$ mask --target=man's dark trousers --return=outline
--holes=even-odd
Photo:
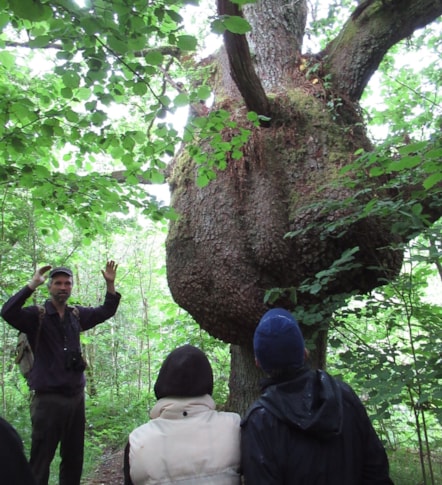
[[[31,405],[32,437],[30,464],[38,485],[48,485],[50,467],[59,443],[61,460],[59,474],[59,485],[80,485],[83,464],[85,421],[85,410],[84,391],[73,395],[66,395],[59,393],[35,393],[32,398]]]

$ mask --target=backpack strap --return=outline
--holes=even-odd
[[[79,310],[78,306],[69,306],[69,307],[71,310],[74,316],[75,316],[78,320],[80,316],[79,312]]]
[[[37,305],[37,306],[39,313],[39,322],[36,339],[35,344],[35,349],[34,353],[35,353],[38,347],[41,331],[42,324],[45,314],[45,307],[42,305]]]
[[[78,306],[68,306],[68,308],[77,320],[79,324],[81,331],[82,329],[80,319],[80,314]]]

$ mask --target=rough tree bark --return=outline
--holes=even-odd
[[[327,325],[333,308],[323,303],[328,296],[350,292],[366,292],[395,277],[401,268],[402,253],[389,248],[401,238],[392,232],[389,221],[370,217],[349,224],[343,236],[331,233],[326,236],[317,228],[326,218],[330,225],[347,215],[351,208],[324,215],[315,203],[346,198],[352,195],[351,190],[335,185],[338,170],[352,162],[357,149],[372,150],[372,145],[366,134],[358,102],[367,83],[390,47],[442,14],[442,3],[438,0],[368,0],[359,4],[338,35],[322,52],[307,56],[302,51],[308,1],[265,0],[244,7],[242,11],[226,0],[219,0],[218,7],[220,15],[244,15],[253,28],[247,37],[225,32],[225,51],[218,56],[216,74],[213,78],[215,97],[214,109],[228,109],[235,119],[253,131],[240,161],[228,160],[228,168],[206,187],[200,189],[195,182],[196,166],[184,148],[175,161],[170,181],[173,205],[181,217],[171,224],[166,245],[168,281],[174,299],[193,316],[200,326],[216,337],[237,345],[232,346],[231,405],[242,412],[253,397],[258,375],[253,366],[251,343],[253,332],[260,317],[268,307],[264,302],[264,293],[271,288],[298,288],[304,280],[329,267],[347,249],[358,247],[355,266],[340,275],[314,296],[297,292],[297,308],[316,308],[317,318],[302,322],[304,334],[313,344],[313,366],[325,367]],[[248,109],[267,116],[271,120],[256,129],[245,119]],[[317,63],[317,77],[306,79],[306,62]],[[296,306],[292,299],[283,297],[275,303],[291,310]],[[290,231],[307,230],[291,238],[283,237]],[[442,210],[440,206],[430,215],[434,218],[441,215]],[[330,106],[331,99],[339,99],[341,106]]]

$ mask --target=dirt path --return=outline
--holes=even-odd
[[[83,485],[123,485],[124,481],[123,470],[123,449],[115,452],[105,452],[100,463],[97,466],[93,474],[93,476],[83,482]]]

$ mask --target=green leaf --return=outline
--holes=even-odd
[[[147,90],[147,86],[145,82],[136,82],[133,87],[133,91],[135,95],[142,96],[146,94]]]
[[[137,177],[135,175],[131,174],[128,174],[126,178],[126,183],[128,183],[130,185],[138,185],[139,182]]]
[[[371,178],[372,177],[377,177],[382,175],[385,173],[385,169],[381,167],[373,167],[375,168],[371,168],[369,172]]]
[[[170,9],[166,11],[167,15],[175,22],[179,24],[183,21],[183,19],[180,14]]]
[[[315,294],[319,293],[322,289],[322,285],[320,283],[316,283],[312,285],[311,285],[310,289],[310,293],[314,295]]]
[[[420,152],[421,150],[425,150],[427,146],[427,142],[425,141],[421,141],[419,142],[412,143],[405,145],[404,145],[398,148],[398,152],[403,156],[405,156],[409,154],[415,154],[416,152]]]
[[[155,66],[161,65],[163,63],[164,57],[158,50],[153,50],[149,52],[145,55],[145,59],[148,64]]]
[[[41,48],[45,47],[53,40],[52,36],[46,35],[42,35],[30,40],[29,43],[30,47],[35,48]]]
[[[189,99],[186,93],[181,93],[175,97],[173,101],[174,105],[174,106],[179,107],[187,106],[189,103]]]
[[[426,178],[423,183],[424,188],[427,190],[431,189],[433,187],[442,181],[442,173],[434,173]]]
[[[128,46],[129,50],[136,51],[143,50],[146,46],[146,38],[143,36],[138,35],[128,40]]]
[[[37,174],[39,178],[49,178],[51,174],[50,175],[50,171],[46,167],[39,164],[37,164],[33,166],[33,171],[36,176]]]
[[[23,153],[25,150],[25,146],[23,142],[20,138],[13,136],[10,140],[11,143],[8,147],[8,151],[12,151],[12,154],[17,153]],[[12,150],[9,149],[11,148]]]
[[[124,54],[128,51],[128,47],[127,43],[123,41],[119,38],[114,36],[109,36],[108,39],[108,44],[110,48],[111,49],[115,52],[119,54]]]
[[[142,17],[136,16],[131,16],[130,19],[130,27],[133,32],[140,32],[140,33],[146,30],[146,25]],[[129,13],[130,11],[130,7],[125,7],[126,12],[124,13]],[[113,7],[116,8],[116,6]],[[122,13],[124,12],[119,12]]]
[[[244,155],[242,151],[238,150],[233,150],[231,156],[234,160],[240,160],[242,159]]]
[[[211,30],[214,34],[221,35],[226,31],[226,28],[222,20],[220,19],[215,19],[211,24]]]
[[[80,24],[88,35],[91,35],[99,33],[101,31],[102,27],[94,17],[86,16],[80,18]]]
[[[259,120],[258,114],[256,112],[250,111],[247,114],[247,119],[250,121],[255,122]]]
[[[243,18],[238,16],[226,16],[223,20],[224,25],[227,30],[235,34],[244,34],[251,31],[251,27],[249,23]]]
[[[151,181],[153,185],[154,184],[163,184],[165,180],[164,174],[154,169],[148,169],[150,170],[144,172],[143,175],[144,178]]]
[[[439,164],[442,159],[442,148],[433,148],[426,152],[424,156],[425,159],[433,159],[439,161]]]
[[[0,29],[2,29],[9,23],[9,19],[10,19],[8,14],[6,13],[0,13]],[[1,1],[0,3],[0,9],[4,8],[1,5]]]
[[[76,92],[76,97],[81,100],[85,101],[89,99],[92,93],[91,89],[90,88],[82,87]]]
[[[72,89],[68,88],[62,88],[60,92],[63,98],[67,99],[71,99],[73,96],[73,94]]]
[[[387,166],[392,171],[401,171],[405,169],[409,169],[414,168],[419,165],[422,161],[422,157],[416,155],[414,156],[407,156],[403,157],[399,160],[395,160]]]
[[[77,113],[71,109],[67,109],[65,112],[65,116],[66,120],[72,123],[77,123],[79,119],[78,113]]]
[[[182,35],[177,37],[177,46],[181,49],[185,51],[192,51],[196,50],[197,44],[197,40],[194,36],[186,35]]]
[[[92,114],[91,119],[94,125],[99,126],[101,126],[107,118],[107,114],[101,111],[97,111]]]
[[[46,5],[42,5],[38,0],[9,0],[9,4],[15,15],[23,19],[34,21],[41,21],[46,20],[52,17],[52,11],[50,7]]]
[[[73,71],[68,71],[63,74],[62,79],[64,85],[69,88],[74,89],[78,87],[79,87],[81,77],[75,72]]]
[[[126,150],[131,151],[134,149],[135,145],[135,141],[131,136],[127,136],[123,139],[123,143],[122,145]]]
[[[35,119],[35,115],[33,111],[30,110],[28,104],[25,102],[16,102],[10,106],[10,111],[20,123],[26,123],[31,120]]]
[[[209,99],[212,94],[210,87],[206,86],[200,86],[197,91],[197,97],[201,100],[205,100]]]
[[[4,66],[7,70],[9,70],[13,68],[15,64],[15,58],[10,52],[6,51],[1,51],[0,54],[0,64]]]
[[[206,174],[199,174],[197,178],[197,186],[201,188],[203,188],[208,185],[210,181]]]

